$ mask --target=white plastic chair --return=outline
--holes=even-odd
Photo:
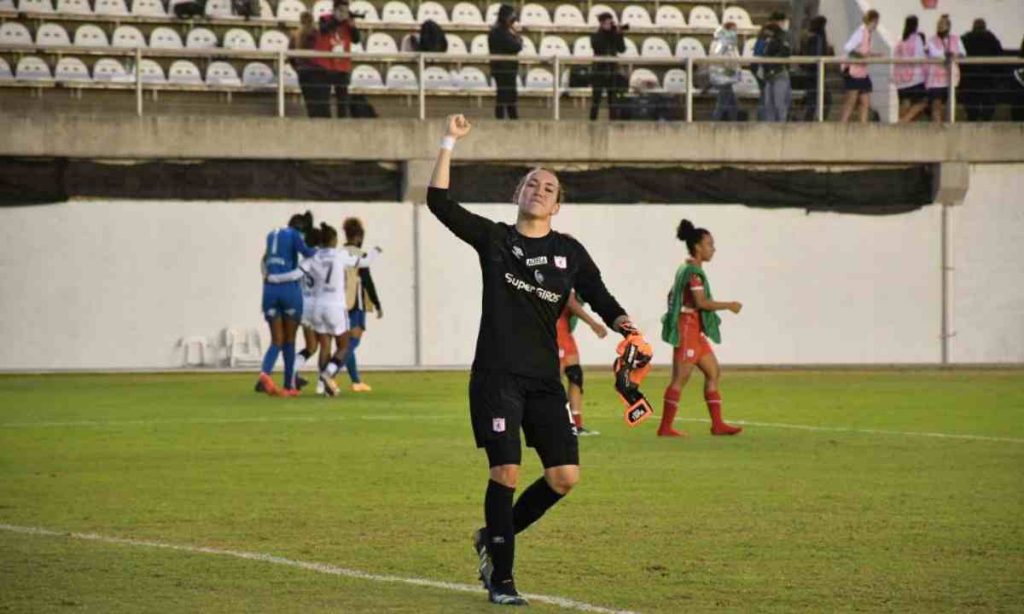
[[[206,28],[198,27],[189,31],[186,37],[185,47],[191,49],[213,49],[219,47],[216,35],[210,30]]]
[[[97,26],[92,24],[85,24],[78,27],[75,32],[73,45],[79,47],[88,47],[92,48],[99,47],[108,47],[109,45],[105,32]]]
[[[235,28],[227,31],[224,36],[222,47],[226,49],[241,50],[257,50],[257,45],[252,35],[249,31],[239,28]]]
[[[224,337],[224,346],[227,352],[228,366],[233,367],[259,364],[262,360],[262,344],[257,329],[250,329],[245,331],[234,329],[225,329],[223,333]]]
[[[61,14],[86,15],[92,15],[93,13],[92,9],[87,0],[57,0],[56,7],[56,13]]]
[[[4,58],[0,58],[0,81],[6,81],[14,79],[14,75],[8,63]]]
[[[690,28],[696,28],[713,29],[719,26],[718,18],[713,9],[707,6],[700,5],[693,8],[690,13],[688,21]]]
[[[470,53],[473,55],[489,55],[489,49],[488,36],[485,34],[480,34],[475,36],[471,41],[470,48]]]
[[[532,3],[524,5],[520,14],[520,23],[524,26],[548,26],[552,24],[550,15],[545,7],[539,4]]]
[[[643,68],[637,68],[632,71],[629,78],[629,86],[631,90],[650,90],[649,84],[654,83],[654,90],[661,86],[655,73],[649,69]]]
[[[621,23],[629,25],[632,27],[652,27],[653,23],[650,15],[646,9],[638,5],[629,5],[623,9],[621,16]]]
[[[685,70],[677,68],[673,68],[666,72],[663,81],[663,87],[666,92],[677,94],[684,94],[686,91],[687,75]]]
[[[333,11],[333,0],[318,0],[313,5],[310,12],[313,17],[315,22],[319,20],[322,16],[331,14]]]
[[[95,15],[120,16],[129,16],[128,9],[125,0],[96,0],[93,8]]]
[[[135,16],[156,17],[168,17],[169,14],[160,0],[134,0],[131,4],[131,15]]]
[[[441,25],[447,25],[450,21],[447,13],[443,6],[436,2],[432,1],[427,1],[420,4],[417,13],[417,22],[422,23],[431,20]]]
[[[500,9],[500,3],[492,3],[487,6],[485,17],[485,23],[488,25],[493,25],[496,23],[497,19]]]
[[[485,23],[482,14],[477,6],[468,2],[459,2],[452,8],[451,17],[451,22],[455,24],[476,25],[481,25]]]
[[[15,77],[17,80],[34,81],[49,81],[53,79],[48,65],[43,59],[35,56],[25,56],[19,60],[15,70]]]
[[[551,72],[544,68],[538,67],[534,67],[527,72],[525,84],[525,89],[534,90],[552,90],[554,83],[554,78]]]
[[[431,66],[426,68],[423,72],[424,89],[430,90],[447,89],[452,89],[452,84],[451,75],[447,69],[437,66]]]
[[[143,59],[139,66],[139,72],[141,76],[141,80],[145,83],[166,83],[167,80],[161,65],[154,60],[148,59]]]
[[[648,37],[642,42],[641,53],[641,57],[662,58],[668,58],[672,57],[672,51],[668,44],[663,38],[657,37]]]
[[[129,25],[123,25],[116,28],[111,39],[111,46],[115,48],[128,48],[145,47],[147,46],[145,38],[141,32],[137,27]]]
[[[595,26],[599,25],[598,16],[605,13],[610,13],[617,22],[616,13],[610,6],[602,4],[593,4],[588,12],[588,25]]]
[[[460,36],[451,34],[446,34],[446,40],[448,44],[447,53],[457,55],[467,55],[468,53],[465,42]]]
[[[176,31],[168,27],[157,27],[151,32],[149,42],[150,48],[157,49],[183,49],[184,45],[180,36]]]
[[[18,22],[8,21],[0,25],[0,45],[11,46],[29,46],[33,45],[33,39],[31,34],[27,27],[23,24]],[[39,28],[41,29],[45,26],[51,24],[44,24]],[[67,35],[65,30],[64,34],[66,39]]]
[[[743,7],[733,6],[725,9],[722,18],[722,23],[732,22],[736,24],[737,28],[746,29],[754,28],[754,25],[747,10]]]
[[[306,5],[298,0],[280,0],[277,6],[277,16],[278,21],[291,22],[299,22],[301,13],[307,10]]]
[[[655,17],[655,25],[659,27],[668,28],[686,28],[687,24],[683,14],[677,7],[669,5],[663,5],[658,8]]]
[[[290,40],[286,34],[277,30],[268,30],[261,35],[259,45],[259,50],[274,51],[287,50],[290,44]]]
[[[232,7],[231,0],[207,0],[204,10],[205,16],[212,19],[241,19],[241,16],[235,15],[232,11]]]
[[[231,64],[221,61],[210,62],[207,70],[206,81],[206,85],[217,86],[241,86],[241,81],[235,68]]]
[[[398,48],[396,42],[390,35],[380,32],[375,32],[366,39],[365,48],[367,53],[374,53],[391,54],[398,53]]]
[[[625,38],[624,43],[625,51],[619,54],[619,57],[634,58],[640,57],[639,51],[634,41],[629,38]]]
[[[275,87],[276,83],[275,75],[272,69],[267,65],[261,62],[250,62],[243,68],[242,77],[242,83],[245,87],[257,89]]]
[[[188,60],[178,60],[172,63],[168,71],[168,82],[175,84],[186,85],[201,85],[203,82],[202,76],[197,66],[192,62]]]
[[[88,69],[81,59],[73,57],[64,57],[59,60],[54,71],[54,79],[59,82],[76,81],[92,81]]]
[[[119,60],[112,58],[101,58],[94,63],[93,72],[93,80],[97,82],[126,82],[130,80],[129,74]]]
[[[18,12],[29,13],[53,14],[55,12],[52,3],[48,0],[19,0],[18,8]]]
[[[70,38],[64,27],[56,23],[43,23],[38,28],[36,32],[36,45],[49,47],[60,46],[71,46]],[[20,26],[21,24],[14,23],[10,24]],[[30,40],[28,44],[32,44]]]
[[[180,338],[178,345],[183,351],[183,361],[182,366],[187,367],[201,367],[205,365],[207,360],[208,355],[212,355],[212,350],[206,338],[201,336],[191,336]],[[198,357],[198,362],[193,361],[196,356]]]
[[[554,25],[563,26],[583,26],[587,25],[586,21],[582,13],[578,7],[573,5],[564,4],[556,7],[553,18]]]
[[[572,54],[565,40],[557,36],[544,36],[541,41],[538,53],[541,57],[572,57]]]
[[[462,88],[468,90],[486,90],[490,89],[487,78],[481,69],[471,66],[466,66],[460,72],[460,80],[462,84]]]
[[[393,65],[388,69],[385,81],[387,89],[406,90],[418,90],[418,82],[415,74],[409,67],[400,65]]]
[[[363,15],[361,22],[379,22],[380,20],[376,6],[365,0],[356,0],[350,3],[350,12]]]
[[[754,37],[749,37],[745,42],[743,48],[742,55],[745,57],[754,57],[754,49],[758,40]]]
[[[291,88],[298,87],[299,85],[297,72],[295,70],[290,64],[285,64],[283,72],[284,77],[283,81],[285,86]]]
[[[760,87],[756,78],[750,70],[742,69],[740,75],[740,81],[734,85],[734,91],[737,96],[756,98],[760,96]]]
[[[537,52],[536,47],[533,42],[530,38],[524,37],[522,40],[523,45],[521,50],[518,55],[530,57],[537,56]]]
[[[675,57],[680,59],[693,58],[702,58],[707,57],[707,53],[703,45],[698,39],[691,37],[683,37],[677,42],[675,50]]]
[[[396,0],[391,0],[384,5],[381,11],[380,20],[386,23],[416,23],[412,11],[408,5],[403,2]]]
[[[375,67],[368,65],[359,65],[354,67],[351,76],[351,86],[372,89],[380,89],[384,87],[384,83],[379,71]]]
[[[579,58],[586,58],[593,57],[593,51],[591,41],[589,36],[582,36],[577,38],[573,46],[573,56]]]

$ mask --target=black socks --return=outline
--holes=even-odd
[[[537,480],[522,493],[515,504],[513,511],[513,521],[515,534],[523,531],[541,517],[547,510],[558,502],[564,496],[552,490],[545,479],[542,477]]]
[[[514,559],[515,539],[515,532],[513,522],[513,500],[515,489],[507,487],[490,479],[488,484],[484,502],[486,527],[487,531],[487,546],[493,565],[492,584],[497,584],[511,579]]]

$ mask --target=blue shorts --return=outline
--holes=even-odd
[[[360,328],[366,331],[366,314],[365,310],[356,308],[349,311],[349,328]]]
[[[289,283],[273,284],[265,283],[263,288],[262,307],[264,318],[268,321],[278,318],[285,318],[300,322],[303,312],[303,299],[299,282],[287,282]]]

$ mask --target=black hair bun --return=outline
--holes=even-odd
[[[695,226],[688,219],[683,219],[680,223],[677,229],[677,238],[681,241],[686,242],[692,237],[695,231]]]

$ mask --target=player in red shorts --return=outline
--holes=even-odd
[[[738,302],[720,302],[712,300],[711,289],[702,265],[713,258],[715,249],[713,237],[708,230],[694,227],[690,221],[683,219],[678,227],[677,238],[686,244],[690,257],[677,271],[673,287],[668,298],[668,311],[662,319],[662,339],[674,346],[672,378],[664,393],[663,412],[657,436],[678,437],[687,435],[672,428],[682,388],[687,382],[695,365],[705,375],[704,396],[711,419],[711,435],[734,435],[741,432],[742,428],[726,424],[721,417],[721,398],[718,387],[720,367],[708,339],[720,343],[718,310],[727,310],[738,314],[743,306]]]
[[[578,349],[573,333],[576,318],[584,321],[600,339],[607,336],[607,329],[588,314],[576,297],[575,292],[571,292],[565,308],[556,323],[557,341],[559,353],[560,366],[568,381],[568,398],[571,415],[579,436],[598,435],[600,432],[584,429],[582,415],[583,372],[580,366]]]

